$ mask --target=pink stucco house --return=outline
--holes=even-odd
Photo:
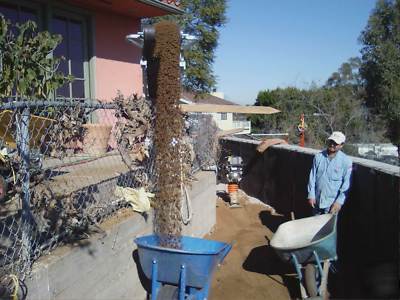
[[[106,101],[116,96],[118,89],[125,95],[142,92],[142,75],[140,62],[140,49],[126,43],[125,36],[130,33],[135,33],[140,30],[140,19],[145,18],[180,13],[179,1],[175,0],[31,0],[0,0],[0,13],[13,22],[23,22],[27,20],[34,20],[39,25],[39,29],[61,34],[63,38],[62,44],[56,49],[55,54],[66,56],[66,61],[59,67],[64,73],[74,75],[76,80],[68,86],[58,91],[59,95],[76,98],[90,98]]]
[[[183,12],[179,7],[180,0],[19,0],[0,0],[0,13],[13,23],[23,23],[31,19],[38,24],[39,30],[44,30],[62,35],[63,41],[56,49],[54,55],[66,57],[59,68],[66,75],[70,74],[74,76],[75,80],[57,91],[57,96],[77,98],[89,98],[107,102],[116,96],[118,91],[127,96],[133,93],[142,94],[143,88],[142,70],[140,65],[141,49],[127,43],[125,39],[126,35],[140,31],[141,19],[172,14],[179,14]],[[99,110],[91,116],[90,122],[113,126],[115,122],[112,111]],[[108,143],[112,148],[116,147],[112,137]]]

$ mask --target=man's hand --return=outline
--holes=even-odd
[[[336,202],[333,202],[335,203],[331,206],[330,213],[334,214],[339,212],[341,208],[342,205],[340,203]]]
[[[316,200],[312,198],[309,198],[308,200],[310,207],[311,205],[314,209],[315,208]]]

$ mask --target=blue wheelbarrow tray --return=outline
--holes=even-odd
[[[299,264],[304,264],[314,262],[316,261],[313,252],[318,253],[319,259],[324,260],[328,259],[333,260],[337,259],[336,246],[336,223],[337,215],[328,214],[320,215],[291,221],[281,224],[271,240],[270,244],[271,246],[282,260],[287,261],[291,260],[293,255],[295,255]]]
[[[159,238],[155,235],[150,235],[141,237],[135,239],[135,243],[137,244],[140,263],[145,275],[152,280],[152,288],[157,287],[157,283],[176,285],[182,285],[182,271],[184,268],[184,284],[185,288],[204,289],[204,295],[208,293],[209,286],[213,272],[217,264],[221,263],[230,250],[232,246],[222,242],[197,238],[182,236],[181,241],[182,248],[178,249],[167,248],[159,246]],[[156,291],[152,290],[152,294]]]

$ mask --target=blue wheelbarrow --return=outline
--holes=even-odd
[[[330,262],[337,259],[336,246],[336,241],[337,233],[336,229],[337,219],[337,214],[325,214],[291,221],[281,224],[271,240],[270,245],[281,259],[294,265],[299,280],[301,292],[303,298],[324,296],[326,292],[328,272],[330,266]],[[303,281],[306,284],[304,289]],[[303,268],[304,270],[304,279],[303,276]]]
[[[170,299],[177,299],[182,300],[186,299],[201,300],[207,299],[213,272],[217,264],[220,264],[231,249],[231,245],[221,242],[192,237],[182,236],[181,241],[182,248],[178,249],[167,248],[159,246],[159,238],[155,235],[150,235],[141,237],[135,239],[138,249],[139,258],[141,266],[147,278],[151,279],[151,300]]]

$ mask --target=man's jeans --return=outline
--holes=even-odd
[[[325,214],[329,213],[330,207],[324,208],[319,208],[315,207],[312,212],[314,216],[319,215]]]

